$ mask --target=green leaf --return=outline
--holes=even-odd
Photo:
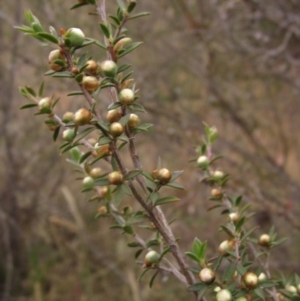
[[[185,255],[189,257],[191,259],[197,262],[198,263],[199,263],[199,259],[198,258],[194,253],[190,252],[185,252]]]
[[[19,87],[19,90],[20,94],[26,98],[30,98],[28,96],[28,94],[25,88],[23,87]]]
[[[45,76],[52,75],[55,73],[56,73],[56,72],[52,70],[48,70],[48,71],[44,73]]]
[[[140,12],[142,13],[138,13],[129,17],[128,20],[136,19],[137,18],[147,16],[151,14],[148,12]]]
[[[112,110],[116,109],[122,106],[123,105],[119,102],[116,102],[108,106],[107,110],[109,111]]]
[[[105,37],[109,39],[111,35],[109,30],[107,26],[103,23],[100,23],[100,27],[102,31],[105,36]]]
[[[159,246],[160,244],[158,240],[156,239],[152,239],[154,240],[151,240],[146,243],[146,247],[149,248],[155,246]]]
[[[134,234],[133,228],[131,226],[127,225],[123,227],[124,232],[128,234],[132,234],[130,235]]]
[[[68,92],[67,96],[74,96],[79,95],[83,95],[83,92],[81,91],[73,91],[69,93]]]
[[[56,72],[52,74],[52,77],[61,78],[73,78],[74,76],[73,74],[68,71],[64,71],[62,72]]]
[[[126,6],[124,2],[122,1],[124,0],[117,0],[118,5],[122,11],[126,10]]]
[[[180,177],[183,172],[183,170],[179,171],[176,171],[172,172],[172,176],[170,180],[170,182],[176,181],[175,180],[179,177]]]
[[[198,260],[198,262],[199,262],[201,251],[202,242],[197,238],[195,238],[193,242],[192,249],[193,247],[193,252],[196,256]]]
[[[106,178],[100,178],[95,180],[95,185],[98,186],[105,186],[109,185],[108,179]]]
[[[124,183],[121,185],[120,186],[124,194],[131,195],[132,195],[132,192],[129,186],[125,183]]]
[[[158,269],[152,277],[150,281],[149,286],[151,288],[153,284],[155,279],[159,272],[159,271]]]
[[[105,124],[101,122],[98,122],[96,125],[98,128],[105,132],[109,132],[109,127]]]
[[[125,175],[124,180],[130,180],[136,177],[142,173],[142,171],[140,170],[133,170],[129,172]]]
[[[248,269],[244,267],[240,262],[236,267],[237,272],[241,275],[247,274],[246,273]]]
[[[154,124],[146,123],[144,124],[143,124],[135,128],[134,129],[133,131],[137,133],[140,132],[148,132],[149,130],[153,125]]]
[[[42,38],[47,40],[55,44],[58,44],[59,43],[58,39],[54,36],[48,33],[44,32],[38,32],[37,35]]]
[[[121,79],[120,83],[124,83],[133,73],[133,71],[132,71],[128,73]]]
[[[185,190],[184,186],[182,184],[174,182],[170,182],[172,183],[168,182],[170,183],[165,184],[165,186],[172,187],[172,188]]]
[[[206,241],[202,243],[201,246],[199,256],[200,263],[204,263],[205,261],[206,253],[207,245],[207,241]]]
[[[256,288],[254,291],[255,295],[259,297],[260,299],[265,300],[265,299],[264,295],[263,290],[259,289],[261,288]]]
[[[73,147],[70,151],[70,153],[72,157],[73,160],[77,162],[79,162],[80,158],[81,158],[81,154],[79,148],[77,147]]]
[[[143,249],[139,249],[135,254],[134,256],[136,260],[137,259],[143,251]]]
[[[200,283],[196,283],[192,285],[187,288],[188,291],[194,291],[192,292],[202,291],[203,289],[207,289],[207,284],[199,282]]]
[[[44,82],[42,82],[39,88],[38,96],[41,97],[42,97],[43,93],[44,86]]]
[[[134,103],[130,105],[129,104],[128,108],[133,111],[136,112],[141,112],[146,113],[146,112],[145,108],[140,104],[138,103]]]
[[[207,211],[210,211],[217,208],[222,207],[224,206],[222,204],[218,204],[213,206],[212,206],[207,209]]]
[[[95,130],[95,128],[93,127],[89,127],[85,129],[79,133],[77,135],[73,141],[73,145],[74,144],[78,142],[86,136]]]
[[[123,192],[121,188],[121,186],[119,186],[113,191],[112,196],[112,202],[116,207],[120,207],[118,206],[120,205],[123,198]]]
[[[139,282],[145,274],[150,270],[152,269],[150,268],[146,268],[141,274],[138,279]]]
[[[276,241],[272,242],[272,247],[277,246],[280,244],[281,244],[287,240],[287,238],[282,238]]]
[[[231,237],[234,238],[234,234],[232,233],[231,229],[230,229],[227,227],[222,225],[219,227]]]
[[[111,165],[114,171],[118,171],[119,169],[118,163],[115,157],[113,155],[111,158]]]
[[[244,234],[243,235],[241,240],[240,243],[243,243],[255,230],[259,227],[255,227],[251,229]]]
[[[36,97],[36,92],[30,87],[26,86],[25,89],[28,93],[34,97]]]
[[[132,66],[129,64],[124,64],[119,67],[118,68],[117,74],[122,72],[126,70]]]
[[[104,45],[106,44],[104,44],[99,41],[95,41],[95,45],[96,45],[105,50],[108,48]]]
[[[20,106],[20,110],[26,109],[38,106],[36,103],[30,103],[26,104],[21,107]]]
[[[172,197],[173,196],[169,197],[164,197],[157,200],[156,201],[154,204],[154,206],[156,206],[169,203],[178,201],[181,200],[177,197]]]
[[[130,117],[130,114],[128,114],[124,116],[119,120],[119,124],[120,123],[123,125],[121,126],[125,126],[127,123]]]
[[[53,134],[53,141],[56,141],[59,134],[60,129],[59,125],[55,130]]]
[[[131,242],[133,243],[128,243],[127,246],[133,248],[142,246],[137,242]]]
[[[217,260],[215,260],[212,266],[212,269],[215,271],[217,271],[224,257],[223,255],[219,256],[218,256]]]
[[[88,152],[87,152],[81,156],[79,163],[81,164],[82,163],[93,153],[90,151]]]
[[[130,0],[130,1],[127,7],[127,12],[130,13],[133,11],[136,5],[136,0]]]
[[[238,196],[235,201],[235,205],[237,208],[240,204],[242,200],[243,196]]]
[[[136,42],[134,43],[133,43],[127,47],[125,48],[120,50],[118,54],[118,58],[120,58],[126,55],[131,52],[142,44],[144,43],[142,42]]]
[[[88,5],[88,3],[78,3],[74,5],[69,9],[71,10],[76,9],[82,6]]]
[[[154,206],[155,202],[159,199],[159,193],[157,192],[151,192],[148,197],[148,200],[149,198],[151,202]]]
[[[109,14],[108,16],[118,25],[120,25],[120,20],[118,19],[119,18],[113,15]]]
[[[26,10],[24,14],[25,18],[26,21],[30,24],[35,21],[34,18],[34,17],[30,10]]]
[[[231,281],[237,268],[237,264],[235,263],[233,263],[231,264],[227,267],[226,267],[222,277],[222,281],[223,283],[227,283]]]
[[[102,136],[97,143],[99,145],[103,145],[108,144],[112,142],[112,139],[108,137],[104,136]]]

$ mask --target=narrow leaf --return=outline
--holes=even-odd
[[[78,142],[83,138],[89,134],[96,129],[93,127],[89,127],[85,129],[82,132],[78,133],[76,137],[73,141],[73,145],[74,144]]]
[[[87,152],[83,155],[81,157],[79,162],[80,164],[84,162],[91,154],[93,152],[90,151],[88,152]]]
[[[58,39],[54,36],[48,33],[44,32],[38,32],[37,34],[38,36],[43,38],[55,44],[58,44],[59,43]]]
[[[144,43],[142,42],[137,42],[133,43],[124,49],[123,48],[120,52],[120,54],[118,54],[119,59],[120,58],[126,55],[131,52],[142,44]]]
[[[55,130],[53,134],[53,141],[56,141],[59,134],[60,129],[59,125]]]
[[[38,106],[36,103],[28,103],[30,104],[26,104],[21,107],[20,106],[20,110],[26,109]]]
[[[126,180],[130,180],[136,177],[142,173],[142,171],[140,170],[134,170],[129,172],[125,175],[124,179]]]
[[[157,200],[154,204],[154,206],[156,206],[169,203],[179,201],[180,199],[176,197],[163,197],[165,198],[161,198]]]
[[[158,275],[159,272],[158,269],[152,277],[150,281],[149,286],[151,288],[157,275]]]
[[[129,17],[128,20],[136,19],[137,18],[147,16],[151,14],[148,12],[140,12],[142,13],[138,13]]]
[[[110,38],[110,32],[108,28],[104,23],[100,23],[100,27],[102,31],[106,38]]]

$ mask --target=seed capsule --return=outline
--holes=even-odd
[[[73,121],[76,125],[81,126],[89,123],[92,118],[92,113],[88,109],[82,108],[75,112],[75,113],[73,117]]]
[[[160,256],[159,255],[156,251],[150,251],[146,254],[145,258],[144,263],[146,267],[149,267],[153,265],[153,264],[157,264],[159,260]]]
[[[129,105],[133,103],[135,99],[135,97],[134,92],[130,89],[124,89],[120,91],[119,96],[119,100],[121,103],[125,105]]]
[[[108,174],[108,179],[109,183],[115,185],[119,185],[123,183],[123,175],[118,171],[114,171]]]
[[[208,268],[206,268],[202,269],[199,273],[199,277],[200,281],[204,282],[202,283],[210,284],[214,282],[215,278],[215,273],[212,269]]]

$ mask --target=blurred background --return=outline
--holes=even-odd
[[[185,186],[186,191],[175,192],[182,200],[175,205],[164,205],[167,216],[178,218],[173,227],[183,251],[190,250],[194,236],[209,242],[209,252],[212,256],[225,236],[218,231],[219,224],[226,221],[219,218],[219,211],[207,213],[210,188],[199,183],[200,175],[189,160],[196,157],[195,148],[200,142],[205,122],[218,128],[219,138],[214,146],[213,153],[225,157],[214,165],[231,174],[228,190],[232,196],[244,195],[244,201],[252,204],[250,210],[256,212],[249,226],[258,226],[255,237],[265,232],[274,224],[279,237],[289,236],[288,240],[272,254],[271,270],[287,273],[300,272],[299,254],[300,238],[300,164],[300,2],[296,0],[167,0],[153,1],[139,0],[136,11],[150,11],[151,16],[130,22],[127,27],[133,40],[145,43],[121,61],[133,64],[134,77],[140,90],[140,100],[147,110],[140,119],[156,124],[149,135],[141,134],[137,142],[140,156],[146,170],[154,170],[159,155],[168,169],[185,171],[179,181]],[[90,8],[68,11],[75,1],[45,0],[12,0],[2,2],[0,9],[0,122],[1,126],[0,145],[0,300],[68,301],[118,300],[188,300],[192,298],[177,281],[165,275],[157,279],[153,289],[149,289],[147,278],[137,282],[141,267],[135,264],[134,251],[125,245],[131,240],[108,227],[113,223],[110,218],[94,220],[99,204],[87,202],[71,166],[65,160],[66,156],[58,154],[59,141],[53,144],[52,135],[44,124],[41,116],[33,117],[32,110],[18,111],[26,101],[18,92],[18,86],[28,85],[37,89],[43,80],[42,76],[48,69],[48,55],[52,48],[40,47],[39,42],[18,32],[12,26],[24,24],[24,10],[29,9],[39,18],[45,29],[50,25],[56,28],[80,27],[87,36],[101,39],[97,16],[88,15]],[[69,90],[76,87],[71,81],[45,78],[45,93],[61,96],[57,109],[60,116],[67,110],[75,111],[84,104],[80,97],[65,97]],[[105,60],[105,52],[93,45],[90,50],[95,60]],[[107,1],[108,13],[116,13],[116,1]],[[103,94],[99,98],[105,110],[108,101]]]

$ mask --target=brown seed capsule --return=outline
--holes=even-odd
[[[93,188],[94,186],[94,179],[92,177],[88,176],[87,176],[83,179],[83,183],[82,181],[84,188]]]
[[[84,43],[85,37],[85,36],[81,29],[77,28],[71,28],[67,30],[67,31],[63,36],[64,39],[67,44],[67,39],[70,47],[76,47],[80,46]]]
[[[245,285],[248,289],[253,289],[257,287],[258,283],[258,278],[256,274],[252,272],[248,272],[244,275],[243,276],[243,281]]]
[[[97,210],[99,214],[106,214],[107,213],[107,209],[106,206],[100,206]]]
[[[130,115],[127,125],[128,123],[129,128],[133,129],[134,128],[138,126],[139,126],[140,122],[140,118],[135,114],[130,114]]]
[[[106,119],[110,122],[108,123],[118,122],[120,120],[121,116],[122,116],[120,111],[117,109],[112,109],[114,110],[109,110],[106,116]]]
[[[109,130],[110,134],[115,138],[119,136],[123,133],[124,129],[124,128],[121,123],[117,122],[115,122],[111,124]]]
[[[220,254],[225,255],[229,252],[227,251],[233,251],[235,246],[235,242],[232,240],[226,240],[222,242],[219,246],[218,250]]]
[[[170,171],[169,170],[165,168],[162,168],[158,170],[157,173],[156,177],[158,181],[162,184],[164,184],[168,183],[171,179],[172,175]]]
[[[110,60],[105,60],[100,64],[100,68],[103,74],[107,77],[115,77],[115,76],[117,73],[118,67],[116,63],[114,61]]]
[[[38,104],[39,109],[41,113],[51,113],[52,101],[53,100],[49,97],[44,97],[46,98],[41,99]]]
[[[89,123],[92,118],[92,113],[88,109],[82,108],[75,112],[75,113],[73,117],[73,121],[76,125],[81,126]]]
[[[216,300],[219,301],[230,301],[232,300],[232,296],[230,291],[227,289],[222,289],[218,291],[216,295]]]
[[[199,277],[200,281],[204,283],[209,284],[213,283],[215,279],[215,273],[212,269],[208,268],[203,268],[199,273]]]
[[[89,175],[93,178],[99,178],[97,177],[101,176],[102,172],[102,169],[98,167],[94,167],[96,168],[91,169],[89,173]]]
[[[96,61],[92,60],[88,60],[86,63],[87,65],[85,69],[85,71],[89,72],[93,74],[97,73],[98,69],[98,65]]]
[[[62,118],[62,120],[64,123],[68,123],[72,121],[73,120],[73,116],[74,116],[73,112],[68,112],[70,111],[66,112],[65,112]]]
[[[115,185],[119,185],[123,183],[123,175],[118,171],[114,171],[108,174],[108,179],[109,183]]]
[[[73,141],[74,137],[75,139],[76,133],[74,129],[67,129],[63,131],[62,136],[63,140],[66,141],[70,142]]]
[[[159,260],[160,256],[159,255],[156,251],[149,251],[146,255],[144,261],[145,267],[149,267],[153,265],[153,264],[157,264]]]
[[[217,199],[221,198],[223,196],[223,192],[221,188],[215,188],[211,190],[211,196]]]
[[[135,97],[134,92],[130,89],[124,89],[120,91],[119,96],[119,101],[124,105],[129,105],[133,103],[135,99]]]
[[[95,91],[100,86],[100,82],[99,81],[96,77],[92,76],[84,76],[82,80],[82,84],[86,89],[87,90],[91,92]]]
[[[262,234],[259,238],[258,243],[260,246],[265,247],[269,247],[270,245],[270,236],[267,234]]]

